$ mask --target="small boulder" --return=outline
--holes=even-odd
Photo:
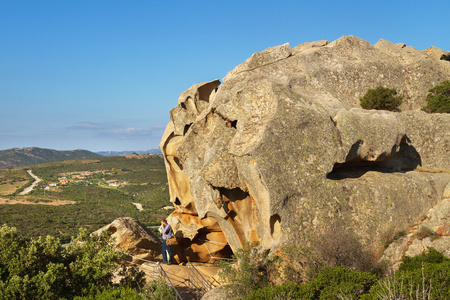
[[[161,253],[161,242],[143,225],[138,221],[129,217],[122,218],[119,218],[115,220],[110,224],[103,227],[93,233],[99,235],[105,230],[112,233],[112,243],[116,248],[125,250],[129,255],[129,261],[136,264],[141,264],[145,262],[145,260],[155,260]]]

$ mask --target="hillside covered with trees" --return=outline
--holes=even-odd
[[[133,217],[148,226],[159,224],[159,220],[171,212],[162,208],[170,204],[166,173],[162,156],[156,155],[126,155],[128,156],[104,157],[61,161],[16,168],[12,168],[0,170],[0,223],[17,228],[19,234],[26,237],[33,237],[50,235],[59,238],[64,242],[68,242],[72,236],[76,235],[78,228],[83,227],[92,232],[120,217]],[[33,174],[42,180],[29,194],[20,195],[24,188],[35,180],[25,170],[31,170]],[[141,204],[143,209],[139,211],[134,203]]]
[[[51,149],[47,149],[35,147],[28,147],[26,148],[13,148],[5,150],[0,150],[0,169],[14,167],[26,166],[30,165],[56,161],[83,158],[99,157],[102,155],[85,150],[80,149],[67,151],[60,151]]]

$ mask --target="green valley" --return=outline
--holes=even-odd
[[[171,211],[163,208],[170,205],[166,174],[163,157],[159,155],[134,155],[88,158],[72,160],[68,160],[0,170],[0,224],[16,227],[21,235],[28,237],[51,235],[60,238],[63,242],[67,242],[75,235],[80,227],[84,227],[92,231],[110,223],[115,219],[121,217],[131,217],[136,219],[147,226],[158,225],[161,218],[167,216]],[[37,176],[41,180],[29,194],[21,195],[22,191],[35,180],[26,171],[31,170],[33,175]],[[143,210],[138,210],[136,204],[142,205]]]

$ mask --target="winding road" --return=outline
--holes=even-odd
[[[31,170],[27,170],[27,171],[31,177],[32,176],[35,180],[31,185],[23,190],[19,195],[25,195],[31,192],[36,185],[41,181],[41,179],[34,175]]]

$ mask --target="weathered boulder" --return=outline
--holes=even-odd
[[[315,233],[322,233],[336,224],[352,230],[363,245],[375,252],[381,247],[383,235],[392,228],[407,229],[442,199],[450,180],[450,142],[450,114],[427,114],[417,109],[423,106],[428,89],[450,77],[450,63],[439,58],[436,50],[418,51],[413,48],[381,40],[375,45],[349,35],[330,43],[323,41],[303,44],[292,49],[286,44],[257,53],[228,73],[222,84],[217,80],[194,85],[181,95],[177,106],[170,112],[171,118],[160,144],[166,162],[171,200],[176,208],[169,223],[176,225],[192,241],[198,236],[221,231],[233,251],[249,242],[258,241],[266,250],[284,244],[308,244]],[[394,88],[405,96],[401,113],[360,109],[359,99],[367,90],[380,85]]]
[[[444,199],[426,213],[418,223],[414,224],[404,232],[404,235],[400,236],[391,243],[386,250],[380,260],[389,262],[389,264],[393,266],[393,270],[396,270],[404,256],[415,256],[427,251],[431,248],[433,248],[450,258],[450,225],[449,221],[450,213],[450,196],[449,199]]]
[[[103,227],[93,233],[99,235],[104,231],[108,231],[112,233],[111,237],[114,245],[116,248],[125,250],[130,255],[128,260],[136,264],[142,264],[147,260],[154,261],[157,257],[161,255],[161,242],[144,226],[138,221],[132,218],[126,217],[122,218],[119,218],[115,220],[110,224]]]

